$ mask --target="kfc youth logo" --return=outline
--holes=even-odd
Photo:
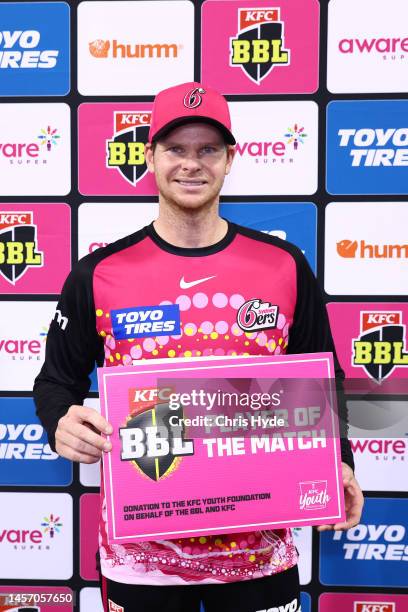
[[[37,227],[33,222],[33,212],[5,212],[0,213],[0,273],[6,281],[13,285],[19,280],[30,267],[43,267],[43,252],[38,250],[37,235]]]
[[[259,299],[251,299],[243,304],[239,309],[237,315],[237,324],[244,332],[252,332],[260,330],[276,328],[279,311],[279,307],[269,302],[263,302]]]
[[[330,500],[330,497],[327,493],[327,480],[318,480],[320,481],[301,482],[299,483],[300,491],[299,506],[301,510],[317,510],[326,508],[327,504]]]
[[[107,140],[107,157],[106,164],[107,168],[117,170],[126,181],[135,186],[138,181],[143,178],[147,171],[147,166],[145,158],[145,144],[147,143],[150,126],[151,116],[151,111],[131,112],[118,111],[114,113],[114,133],[112,139]]]
[[[258,85],[272,70],[276,66],[286,66],[290,64],[290,50],[285,48],[284,33],[284,24],[280,19],[280,8],[240,8],[238,12],[238,29],[236,37],[230,37],[230,66],[241,68],[249,79]]]
[[[360,336],[352,340],[353,353],[352,358],[352,366],[357,367],[363,367],[367,374],[378,383],[388,378],[396,367],[408,367],[408,354],[406,350],[406,326],[402,322],[402,311],[396,311],[389,312],[383,311],[372,312],[368,311],[362,311],[360,317]]]

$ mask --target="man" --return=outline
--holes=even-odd
[[[198,83],[186,83],[160,92],[155,99],[146,157],[148,168],[155,176],[159,192],[159,217],[153,224],[82,259],[67,278],[58,307],[60,315],[50,326],[45,364],[35,383],[35,397],[39,415],[47,430],[52,448],[68,459],[90,463],[97,461],[103,452],[109,452],[110,444],[99,434],[112,432],[110,424],[94,410],[81,405],[89,389],[88,376],[94,365],[128,365],[141,359],[225,355],[302,353],[334,350],[325,309],[316,281],[301,252],[290,243],[231,224],[218,215],[219,195],[225,176],[230,171],[235,151],[228,106],[222,95]],[[104,506],[102,502],[100,532],[103,600],[110,600],[127,612],[134,610],[198,611],[201,598],[208,612],[252,612],[282,606],[292,611],[300,609],[297,553],[289,530],[250,532],[116,546],[107,544]],[[164,304],[176,304],[182,332],[176,336],[164,330],[120,340],[115,337],[110,316],[112,310],[143,306],[160,308]],[[347,439],[342,439],[343,473],[348,511],[347,523],[334,526],[342,530],[359,523],[363,495],[353,475],[353,459]],[[266,322],[265,329],[246,334],[237,323],[237,311],[246,302],[254,309],[259,300],[279,306],[279,317],[275,328]]]

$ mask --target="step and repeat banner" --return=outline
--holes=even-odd
[[[238,223],[295,243],[303,250],[324,291],[338,356],[351,385],[346,388],[357,474],[367,497],[361,524],[347,532],[318,533],[310,528],[293,529],[300,560],[303,612],[402,612],[408,609],[408,405],[404,385],[408,372],[407,324],[408,264],[408,5],[406,0],[286,0],[247,2],[243,0],[167,0],[0,3],[0,611],[30,604],[32,610],[102,611],[96,566],[99,466],[74,465],[52,452],[36,415],[30,390],[43,361],[47,333],[64,279],[77,259],[151,222],[158,214],[157,189],[143,157],[154,95],[165,86],[198,79],[222,92],[229,99],[237,151],[232,173],[225,180],[220,214]],[[87,404],[99,407],[94,379]],[[12,605],[5,605],[4,593],[16,593]],[[29,601],[20,599],[22,590],[33,595]]]

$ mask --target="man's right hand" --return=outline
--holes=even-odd
[[[111,449],[111,443],[101,436],[100,433],[111,434],[113,429],[106,419],[100,415],[98,411],[89,407],[76,405],[72,405],[64,416],[60,418],[58,424],[55,435],[56,450],[58,454],[70,460],[89,464],[97,462],[101,457],[103,452],[109,452]]]

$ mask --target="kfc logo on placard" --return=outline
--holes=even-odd
[[[239,8],[238,13],[238,31],[236,37],[230,37],[230,66],[241,68],[252,81],[258,85],[272,70],[276,66],[290,65],[290,51],[284,48],[284,24],[280,19],[280,8]]]
[[[147,172],[147,166],[145,158],[145,145],[148,141],[148,136],[150,127],[151,111],[116,111],[114,114],[114,133],[112,138],[106,141],[107,147],[107,155],[106,164],[107,168],[118,171],[125,180],[133,186],[136,186],[137,182],[142,179]]]
[[[408,366],[408,354],[406,350],[406,327],[402,322],[402,311],[378,311],[374,312],[362,311],[360,322],[360,336],[352,340],[353,345],[352,366],[357,367],[363,367],[370,377],[379,382],[389,377],[395,368]]]

